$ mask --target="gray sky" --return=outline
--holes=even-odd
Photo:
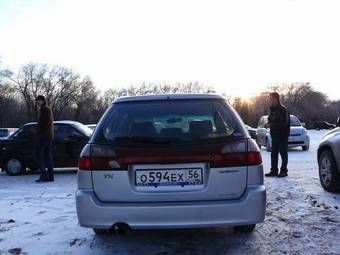
[[[262,90],[271,83],[309,82],[316,88],[326,93],[333,99],[340,98],[339,86],[340,82],[340,14],[340,1],[334,0],[237,0],[233,1],[199,0],[134,0],[109,1],[63,0],[0,0],[0,54],[3,63],[14,69],[29,61],[63,65],[73,68],[83,75],[88,74],[99,88],[122,87],[143,82],[173,82],[199,81],[215,86],[218,92],[223,92],[235,96],[247,97]]]

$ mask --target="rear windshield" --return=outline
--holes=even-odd
[[[96,131],[92,140],[111,143],[123,143],[127,144],[136,143],[157,143],[161,144],[174,143],[188,143],[207,142],[217,140],[244,137],[245,133],[240,121],[234,112],[224,101],[215,101],[198,100],[186,101],[177,100],[173,101],[152,101],[117,103],[113,104],[110,110],[105,114]]]

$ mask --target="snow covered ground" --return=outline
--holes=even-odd
[[[75,172],[58,172],[55,183],[34,184],[37,175],[33,174],[15,177],[10,177],[1,172],[0,177],[0,254],[20,254],[16,252],[21,250],[21,254],[77,254],[85,255],[90,254],[150,254],[154,255],[177,254],[340,254],[340,194],[334,194],[323,191],[319,183],[316,156],[317,146],[324,131],[310,131],[311,139],[311,149],[307,153],[300,150],[290,150],[289,177],[284,179],[270,178],[265,179],[268,197],[266,219],[264,223],[258,225],[254,233],[250,234],[236,234],[230,229],[215,229],[151,231],[134,231],[125,236],[115,235],[111,237],[98,237],[89,229],[78,227],[75,209],[74,193],[76,189],[76,177]],[[270,154],[262,149],[266,172],[269,168],[270,162]]]

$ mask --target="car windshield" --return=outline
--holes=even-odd
[[[152,143],[157,144],[203,142],[219,139],[230,139],[231,137],[244,136],[244,131],[240,126],[240,122],[233,112],[224,101],[216,101],[198,100],[186,101],[177,100],[173,101],[156,101],[117,103],[110,109],[95,131],[94,140],[117,143]]]
[[[301,124],[297,117],[293,116],[290,116],[290,126],[294,127],[298,127],[302,125]]]

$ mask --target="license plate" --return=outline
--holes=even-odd
[[[135,182],[136,186],[178,186],[195,185],[199,185],[203,184],[202,169],[166,169],[162,170],[136,170]]]

